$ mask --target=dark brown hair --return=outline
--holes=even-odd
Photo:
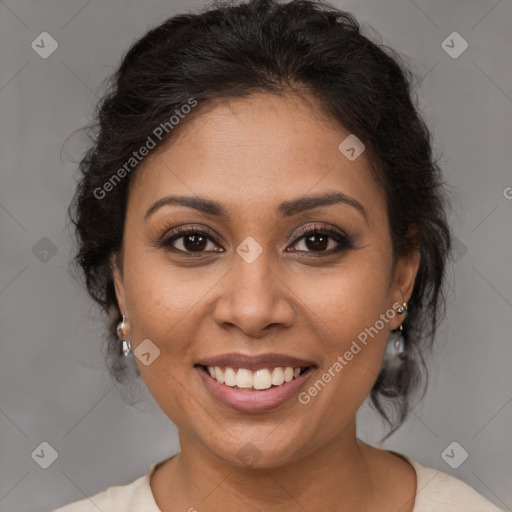
[[[406,357],[399,366],[384,365],[370,394],[372,403],[394,431],[406,419],[411,394],[422,381],[424,366],[422,355],[432,344],[439,321],[444,314],[445,266],[450,247],[450,234],[446,219],[445,195],[440,170],[433,156],[430,133],[418,111],[412,86],[413,74],[395,51],[364,36],[354,16],[319,1],[297,0],[282,4],[271,0],[253,0],[246,3],[220,3],[199,13],[174,16],[147,33],[129,49],[111,80],[107,91],[98,105],[96,120],[89,128],[92,144],[80,163],[80,179],[69,213],[76,230],[78,248],[75,260],[83,273],[87,290],[108,316],[107,347],[109,369],[119,382],[125,382],[126,370],[115,328],[120,319],[109,259],[122,248],[127,191],[136,166],[112,187],[106,199],[98,198],[98,192],[147,140],[158,126],[169,122],[170,117],[193,97],[199,105],[156,143],[167,143],[191,119],[202,114],[215,100],[247,96],[255,92],[282,94],[289,92],[307,92],[318,101],[326,114],[336,119],[363,142],[376,179],[384,190],[395,259],[411,250],[414,242],[406,235],[411,226],[416,226],[421,260],[404,327]]]

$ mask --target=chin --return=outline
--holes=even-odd
[[[295,462],[305,455],[306,449],[302,446],[303,440],[295,438],[289,435],[281,437],[276,436],[271,440],[267,428],[264,432],[258,432],[253,436],[245,435],[238,438],[235,435],[231,436],[227,435],[228,439],[220,439],[214,442],[206,442],[205,445],[212,454],[231,466],[244,467],[252,469],[269,469],[284,466]]]

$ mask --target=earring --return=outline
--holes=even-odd
[[[396,357],[400,359],[404,358],[405,352],[404,340],[403,333],[403,329],[401,324],[395,338],[393,342],[393,345]]]
[[[118,336],[122,341],[122,347],[121,351],[124,356],[128,356],[132,350],[131,341],[126,339],[126,329],[127,331],[126,323],[126,319],[124,315],[123,316],[122,321],[118,323],[116,330]]]
[[[396,331],[396,335],[393,341],[393,345],[395,352],[396,357],[402,360],[405,356],[405,351],[403,331],[403,321]],[[406,314],[408,310],[408,303],[404,300],[402,304],[398,306],[396,310],[398,314]]]
[[[396,312],[399,314],[404,314],[408,309],[408,305],[407,301],[404,301],[402,304],[397,307]]]
[[[405,346],[403,332],[403,321],[399,327],[391,331],[386,349],[386,359],[390,362],[399,362],[406,357]],[[402,304],[396,307],[396,312],[401,315],[407,313],[408,309],[408,303],[404,300]]]
[[[389,335],[388,341],[385,352],[385,363],[393,367],[400,364],[406,356],[403,333],[403,330],[399,328],[391,331]]]

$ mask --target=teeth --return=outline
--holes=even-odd
[[[293,368],[289,367],[286,367],[284,371],[284,378],[285,382],[289,382],[293,379],[294,373],[294,372]]]
[[[219,368],[221,367],[215,367],[214,370],[214,375],[211,376],[221,383],[224,383],[224,376],[222,370]],[[210,373],[211,375],[211,370]]]
[[[271,372],[267,369],[262,369],[256,371],[253,376],[252,381],[253,379],[253,387],[260,390],[262,389],[266,389],[270,388],[272,384],[271,381]]]
[[[252,373],[251,371],[246,369],[240,368],[237,373],[236,378],[236,385],[240,388],[249,388],[253,387],[253,382]]]
[[[271,377],[271,384],[274,385],[280,385],[284,383],[284,373],[282,368],[280,367],[275,367],[273,371]]]
[[[231,368],[226,368],[226,369],[223,376],[224,378],[224,383],[228,386],[232,387],[236,385],[236,372]],[[222,369],[221,371],[219,367],[220,375],[222,375]],[[221,382],[222,383],[220,379],[219,382]]]
[[[270,388],[272,385],[278,386],[291,381],[295,378],[299,377],[301,371],[301,367],[286,367],[264,368],[253,371],[242,368],[236,370],[230,367],[226,367],[223,372],[222,368],[216,366],[207,368],[209,375],[222,384],[232,387],[236,387],[244,389],[251,389],[262,390]]]

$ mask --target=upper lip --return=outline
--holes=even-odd
[[[256,370],[261,368],[280,367],[300,367],[315,366],[312,361],[284,354],[268,353],[257,355],[250,355],[239,353],[230,353],[204,358],[196,364],[211,367],[217,366],[222,367],[243,368],[251,370]]]

